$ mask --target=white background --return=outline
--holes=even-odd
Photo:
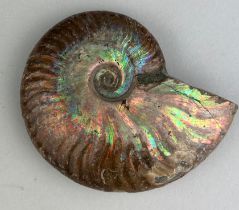
[[[239,0],[233,0],[0,0],[0,210],[7,210],[79,210],[157,210],[235,210],[239,208],[239,141],[238,137],[239,119],[237,114],[230,130],[223,141],[207,160],[183,178],[160,189],[136,194],[120,193],[106,193],[87,188],[77,184],[65,177],[43,160],[31,143],[26,131],[21,114],[19,102],[19,89],[21,78],[27,57],[35,44],[47,30],[61,20],[73,14],[89,10],[109,10],[119,12],[132,17],[145,25],[158,40],[166,58],[168,73],[192,85],[202,88],[231,100],[239,104]]]

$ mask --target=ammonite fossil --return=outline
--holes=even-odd
[[[162,186],[183,176],[205,159],[208,155],[218,144],[227,131],[231,123],[237,107],[234,103],[215,95],[193,87],[169,76],[166,70],[164,57],[156,40],[143,26],[134,20],[123,15],[110,12],[100,12],[96,11],[78,14],[65,19],[47,32],[34,48],[28,60],[22,81],[21,92],[21,101],[22,111],[28,132],[34,144],[44,158],[60,171],[78,183],[97,189],[108,191],[123,191],[134,192],[147,190]]]

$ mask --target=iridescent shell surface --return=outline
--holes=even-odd
[[[157,42],[154,38],[144,27],[134,20],[123,15],[109,12],[86,12],[68,18],[58,24],[48,31],[35,47],[30,56],[23,76],[21,90],[21,106],[27,129],[34,144],[44,158],[60,171],[78,183],[97,189],[108,191],[123,191],[134,192],[147,190],[162,186],[181,177],[205,159],[208,155],[218,144],[227,131],[231,123],[237,107],[234,103],[215,95],[193,87],[169,76],[166,70],[163,55]]]

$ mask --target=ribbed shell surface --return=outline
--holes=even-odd
[[[108,191],[123,191],[134,192],[147,190],[162,186],[179,178],[196,166],[215,148],[227,131],[231,123],[237,107],[234,103],[215,95],[191,86],[169,76],[166,71],[164,58],[158,43],[150,33],[139,23],[126,16],[110,12],[86,12],[67,18],[49,30],[37,44],[29,57],[23,76],[21,90],[21,100],[22,112],[28,132],[34,144],[44,158],[60,171],[78,183],[97,189]]]

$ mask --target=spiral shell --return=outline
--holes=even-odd
[[[33,50],[28,60],[22,81],[21,92],[21,106],[27,129],[34,144],[44,158],[63,173],[78,183],[97,189],[108,191],[127,191],[131,192],[142,191],[162,186],[181,177],[201,162],[215,148],[229,128],[237,108],[236,104],[212,94],[190,86],[169,76],[166,71],[163,55],[157,42],[154,38],[144,27],[134,20],[123,15],[109,12],[86,12],[68,18],[58,24],[46,33]]]

